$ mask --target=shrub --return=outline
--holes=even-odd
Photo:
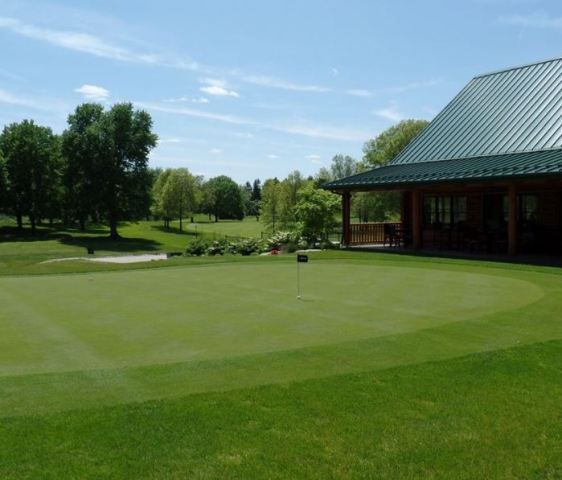
[[[220,255],[224,254],[229,244],[228,241],[224,240],[222,241],[213,241],[207,248],[205,253],[210,256]]]
[[[205,254],[210,245],[209,242],[203,239],[199,238],[188,244],[186,248],[185,254],[189,256],[200,256]]]
[[[236,246],[237,252],[244,256],[247,256],[260,251],[260,247],[259,242],[256,238],[249,238],[240,241]]]

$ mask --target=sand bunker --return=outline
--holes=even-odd
[[[147,254],[135,255],[113,256],[93,257],[95,256],[81,257],[69,257],[49,260],[41,262],[42,264],[49,263],[55,263],[59,262],[83,260],[87,261],[105,263],[117,263],[121,264],[145,262],[154,261],[167,260],[168,256],[163,253],[158,254]]]

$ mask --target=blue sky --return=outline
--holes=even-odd
[[[562,55],[562,1],[519,0],[409,1],[341,0],[259,0],[199,2],[193,1],[62,1],[56,3],[0,0],[0,125],[30,117],[60,133],[72,108],[84,101],[97,101],[107,104],[129,100],[152,114],[160,142],[150,158],[153,166],[186,168],[209,177],[225,173],[240,182],[257,178],[282,177],[296,168],[309,175],[328,165],[333,154],[341,153],[360,158],[363,142],[405,117],[431,119],[473,75]]]

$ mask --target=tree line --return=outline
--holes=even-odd
[[[262,183],[259,179],[239,185],[230,177],[223,175],[208,179],[193,174],[186,168],[167,169],[149,168],[148,159],[150,151],[157,145],[158,137],[153,131],[152,119],[147,112],[134,109],[131,103],[118,103],[107,109],[97,103],[86,103],[78,106],[68,118],[67,127],[60,136],[30,119],[6,125],[0,135],[0,211],[14,215],[20,229],[26,216],[33,232],[41,222],[60,220],[66,225],[76,225],[84,231],[88,223],[107,223],[111,237],[118,238],[118,223],[123,220],[160,219],[168,229],[172,221],[179,220],[179,230],[183,231],[185,218],[193,222],[195,213],[205,213],[212,219],[240,219],[251,215],[262,219],[267,229],[273,231],[299,229],[307,236],[322,234],[334,226],[340,206],[338,197],[320,188],[324,183],[386,164],[428,123],[417,120],[403,121],[364,144],[363,157],[360,162],[346,155],[336,155],[328,168],[322,168],[313,176],[305,177],[298,171],[291,172],[285,179],[269,178]],[[354,196],[353,214],[361,220],[386,220],[398,214],[400,201],[394,193],[365,194]]]

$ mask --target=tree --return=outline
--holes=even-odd
[[[297,196],[298,192],[306,182],[299,171],[295,170],[288,175],[281,183],[281,189],[280,194],[281,196],[279,217],[282,228],[289,228],[296,222],[295,213],[295,206],[297,202]]]
[[[333,157],[330,167],[331,180],[337,180],[349,176],[356,174],[359,170],[357,161],[348,155],[344,155],[338,154]]]
[[[366,142],[363,148],[363,164],[359,167],[366,168],[379,167],[385,165],[398,155],[429,122],[423,120],[405,120],[384,131],[375,138]],[[398,216],[400,208],[400,195],[395,192],[379,192],[375,193],[361,193],[354,196],[353,202],[355,214],[363,221],[375,220],[382,221]]]
[[[251,200],[257,202],[261,201],[261,183],[259,179],[255,179],[252,185],[252,191]]]
[[[7,193],[8,185],[7,183],[6,166],[0,150],[0,212],[5,208],[8,196],[8,191]]]
[[[215,221],[222,219],[233,219],[242,220],[244,216],[244,209],[241,192],[239,186],[229,177],[224,175],[212,178],[207,182],[205,192],[205,201],[210,203],[206,205],[208,208],[208,213],[215,215]]]
[[[33,234],[35,233],[37,221],[45,214],[49,196],[51,184],[58,181],[56,164],[58,143],[50,128],[40,126],[29,120],[25,120],[20,123],[13,123],[5,127],[0,137],[0,150],[5,161],[9,184],[8,195],[8,200],[17,218],[18,228],[22,228],[22,215],[28,215]]]
[[[266,227],[271,229],[274,234],[279,224],[279,219],[281,207],[282,195],[280,181],[276,178],[273,179],[269,179],[264,182],[261,193],[262,197],[261,204],[261,217]]]
[[[385,165],[399,154],[425,127],[430,122],[423,120],[417,120],[411,119],[409,120],[404,120],[384,131],[376,137],[366,142],[363,148],[363,160],[366,166],[381,166]]]
[[[167,169],[160,172],[152,187],[152,195],[153,201],[152,208],[152,212],[155,217],[164,221],[164,227],[168,229],[169,227],[169,223],[173,217],[173,212],[168,209],[172,206],[169,204],[164,202],[164,190],[168,179],[172,172],[172,169]]]
[[[183,219],[185,215],[193,212],[196,206],[196,186],[194,178],[186,168],[179,168],[171,171],[167,178],[162,190],[161,197],[163,208],[172,218],[179,218],[179,231],[183,232]]]
[[[101,200],[100,196],[101,190],[100,179],[98,175],[103,139],[100,124],[104,113],[102,105],[91,103],[87,103],[77,106],[75,110],[68,118],[68,128],[62,133],[62,154],[64,158],[63,184],[65,189],[65,203],[68,214],[79,222],[80,229],[84,230],[88,217],[97,212]]]
[[[295,209],[296,218],[299,223],[302,234],[305,238],[314,241],[319,237],[326,238],[330,230],[334,228],[337,223],[336,216],[340,208],[340,202],[337,195],[322,189],[317,188],[313,182],[309,182],[302,188],[298,191],[298,200]]]

